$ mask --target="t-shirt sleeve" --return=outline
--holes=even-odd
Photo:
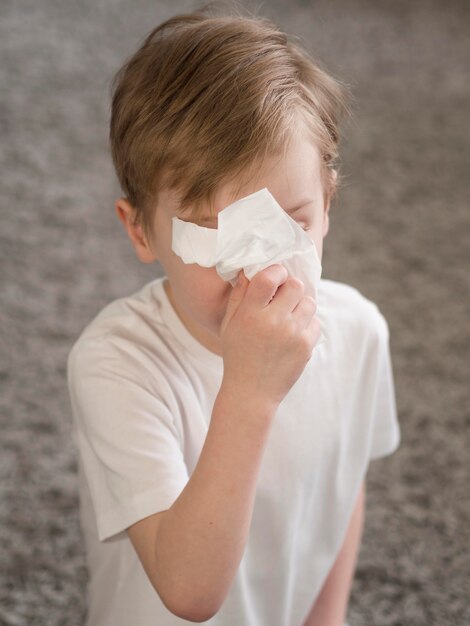
[[[95,513],[99,539],[104,540],[122,531],[137,521],[152,514],[169,508],[182,491],[188,480],[188,474],[183,455],[182,434],[177,421],[178,406],[164,386],[154,375],[152,380],[138,359],[120,346],[101,340],[85,340],[75,345],[68,358],[67,369],[69,391],[73,414],[76,442]]]
[[[374,360],[376,369],[375,376],[375,387],[373,397],[373,423],[369,459],[372,460],[390,455],[399,447],[401,434],[397,414],[394,382],[389,343],[389,331],[388,324],[378,308],[374,305],[376,316],[376,334],[374,338],[374,343],[377,353]]]

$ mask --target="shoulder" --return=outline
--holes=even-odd
[[[347,284],[326,279],[321,279],[318,291],[318,316],[325,333],[328,337],[338,336],[347,337],[349,341],[362,341],[366,339],[376,339],[382,341],[387,341],[389,336],[389,328],[386,320],[376,304],[365,296],[356,288]]]
[[[132,369],[147,370],[150,362],[155,363],[159,354],[165,354],[165,350],[159,347],[164,346],[166,327],[159,314],[158,302],[155,298],[155,284],[163,279],[158,279],[147,284],[132,295],[114,300],[107,305],[88,323],[72,346],[67,359],[67,367],[69,378],[75,373],[80,374],[105,369],[112,364],[114,369],[122,369],[122,374],[129,373]]]
[[[85,340],[102,338],[119,330],[127,327],[129,330],[135,327],[135,331],[139,332],[141,328],[136,322],[155,317],[154,313],[156,308],[158,311],[158,301],[154,295],[159,292],[158,287],[164,278],[160,278],[146,284],[137,291],[127,296],[115,299],[102,308],[96,315],[83,329],[77,340],[77,343]]]

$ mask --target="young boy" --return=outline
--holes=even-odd
[[[217,215],[231,203],[266,187],[282,208],[308,233],[320,257],[338,177],[332,165],[337,153],[339,119],[347,109],[342,87],[269,21],[240,15],[210,16],[204,10],[170,19],[155,29],[115,77],[110,136],[114,164],[125,195],[115,206],[141,262],[160,262],[166,273],[132,295],[110,303],[84,330],[69,355],[68,376],[78,450],[81,515],[89,572],[87,626],[165,626],[204,621],[220,626],[341,626],[345,618],[363,522],[365,476],[369,460],[391,454],[400,444],[386,322],[376,306],[349,285],[322,279],[316,300],[304,294],[304,284],[280,263],[273,263],[248,280],[242,270],[235,286],[219,277],[217,269],[184,262],[172,249],[172,217],[210,228],[217,228]]]

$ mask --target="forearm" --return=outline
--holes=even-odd
[[[346,617],[352,583],[363,530],[365,507],[365,481],[359,493],[356,503],[342,547],[331,569],[306,621],[303,626],[343,626]]]
[[[161,577],[160,586],[165,589],[176,605],[194,607],[204,616],[214,614],[225,599],[242,558],[248,535],[253,510],[257,479],[274,409],[252,399],[242,398],[221,388],[214,404],[210,425],[198,462],[190,479],[178,498],[167,512],[158,530],[156,546],[156,560]]]

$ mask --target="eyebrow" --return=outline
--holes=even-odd
[[[304,198],[295,205],[295,206],[288,209],[285,209],[286,213],[291,214],[292,214],[299,210],[304,206],[308,204],[313,202],[313,199],[309,198]],[[198,221],[203,222],[210,222],[217,218],[217,215],[211,215],[213,216],[208,216],[199,218]]]

